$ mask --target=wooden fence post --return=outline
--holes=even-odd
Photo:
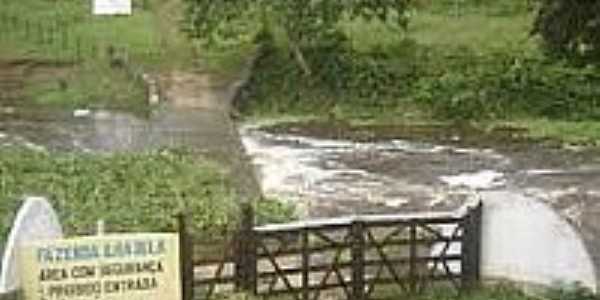
[[[309,300],[310,296],[310,276],[310,254],[309,235],[309,231],[306,227],[302,231],[302,290],[302,300]]]
[[[473,277],[476,282],[479,282],[481,275],[481,252],[482,230],[482,226],[483,202],[480,201],[474,210],[473,223],[474,228],[473,230],[474,238],[473,253],[474,251],[473,262]]]
[[[236,249],[235,254],[235,283],[236,289],[252,293],[256,293],[257,283],[257,276],[256,272],[257,266],[257,245],[256,236],[254,233],[254,211],[252,206],[249,202],[242,204],[242,218],[240,224],[240,228],[235,238]]]
[[[409,250],[409,293],[411,294],[416,293],[417,289],[417,247],[417,240],[416,242],[417,234],[417,225],[415,221],[411,221],[409,225],[409,237],[410,241]]]
[[[178,225],[178,230],[180,241],[180,263],[181,273],[182,295],[182,300],[193,300],[193,282],[194,278],[193,261],[193,244],[187,227],[188,227],[185,213],[181,213],[177,215]]]
[[[465,289],[469,288],[471,277],[471,273],[472,271],[471,266],[472,234],[472,222],[471,218],[472,212],[472,208],[468,208],[466,215],[463,216],[463,231],[461,251],[461,288]]]
[[[463,227],[461,268],[461,279],[463,288],[470,289],[476,287],[480,278],[480,266],[481,244],[481,227],[482,203],[480,202],[477,206],[469,209],[463,220]]]
[[[364,223],[361,221],[353,221],[351,226],[352,246],[351,250],[352,260],[352,300],[365,300],[365,248],[364,227]]]

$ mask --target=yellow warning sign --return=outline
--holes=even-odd
[[[181,299],[181,285],[179,255],[179,237],[175,234],[118,234],[42,242],[26,245],[19,253],[20,270],[25,300],[90,300],[94,299],[113,300],[150,300]]]

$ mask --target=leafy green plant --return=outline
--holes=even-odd
[[[468,48],[449,48],[441,50],[435,47],[428,47],[406,41],[402,53],[393,48],[375,49],[367,53],[348,50],[335,54],[317,49],[306,52],[307,61],[323,62],[311,78],[304,78],[302,74],[290,67],[290,58],[275,52],[268,52],[260,58],[256,66],[257,70],[247,88],[245,100],[239,101],[242,110],[249,112],[253,110],[267,110],[279,113],[307,113],[326,115],[333,111],[358,111],[371,117],[417,108],[424,114],[439,120],[504,120],[528,118],[545,118],[568,121],[593,120],[600,118],[600,107],[598,101],[600,77],[597,67],[575,68],[567,64],[524,52],[500,52],[481,55]]]
[[[255,210],[256,216],[256,223],[260,225],[267,224],[288,222],[296,219],[295,208],[291,203],[287,203],[281,200],[265,198],[257,201]]]
[[[21,200],[26,195],[38,195],[47,197],[57,211],[67,234],[92,233],[98,219],[106,221],[108,232],[175,230],[175,214],[181,211],[189,212],[193,219],[193,225],[196,230],[229,226],[238,218],[236,198],[220,166],[203,159],[193,152],[168,150],[136,154],[130,153],[107,155],[45,153],[11,148],[0,150],[0,214],[2,222],[0,226],[0,245],[6,236]]]
[[[535,20],[533,33],[538,34],[543,38],[544,44],[551,54],[564,57],[587,60],[593,60],[597,62],[600,60],[600,2],[596,1],[580,0],[538,0],[539,4],[536,20]]]
[[[187,18],[183,26],[191,37],[213,44],[217,43],[221,40],[246,41],[255,34],[262,31],[271,31],[273,26],[285,36],[289,52],[298,66],[305,75],[311,75],[317,66],[312,65],[306,58],[304,50],[341,35],[338,24],[344,19],[363,18],[369,20],[379,20],[385,22],[394,22],[401,26],[405,26],[407,21],[406,10],[411,0],[355,0],[339,1],[323,0],[319,1],[307,0],[280,1],[266,0],[246,0],[224,1],[200,0],[186,0],[187,6]]]

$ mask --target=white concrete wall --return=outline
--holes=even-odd
[[[24,202],[18,212],[9,235],[2,258],[2,270],[0,270],[0,295],[15,292],[21,287],[18,259],[19,247],[24,244],[33,241],[57,239],[63,237],[63,232],[57,216],[50,204],[46,199],[37,197],[29,197]]]
[[[482,277],[487,278],[501,278],[537,284],[552,285],[558,282],[571,283],[577,281],[597,292],[595,268],[581,238],[573,227],[556,213],[552,208],[538,200],[508,191],[487,191],[481,193],[484,203],[482,236]]]

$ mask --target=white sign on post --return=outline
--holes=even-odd
[[[132,0],[93,0],[93,15],[132,15]]]

